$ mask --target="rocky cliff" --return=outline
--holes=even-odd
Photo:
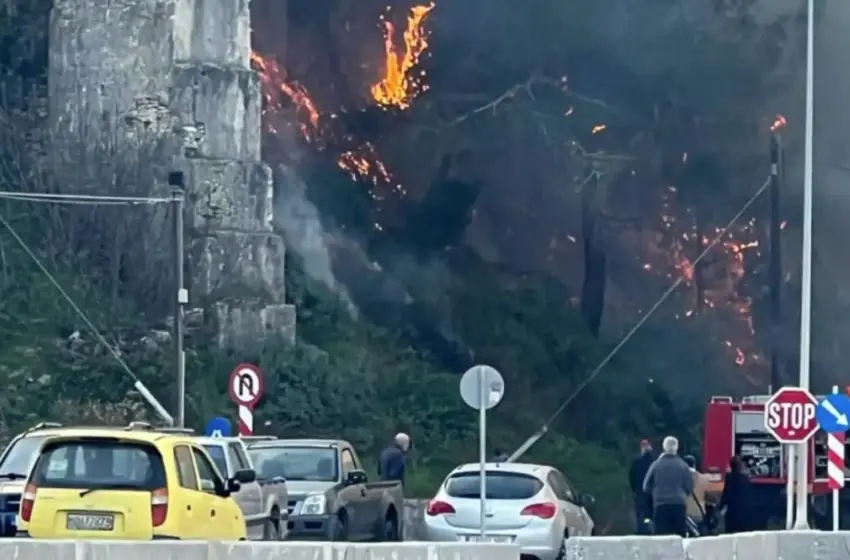
[[[57,176],[68,178],[67,191],[108,191],[114,195],[169,196],[168,173],[181,170],[185,180],[189,306],[204,310],[204,322],[214,328],[221,345],[238,345],[242,341],[255,341],[271,331],[294,337],[295,309],[284,302],[284,239],[273,230],[273,183],[271,170],[261,160],[261,96],[257,77],[250,67],[250,0],[219,2],[204,0],[56,0],[50,17],[49,86],[49,151]],[[152,262],[158,262],[162,253],[173,249],[153,239],[143,247]],[[160,231],[166,226],[164,212],[152,212],[150,231]]]

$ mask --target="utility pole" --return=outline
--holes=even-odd
[[[172,189],[172,206],[174,229],[174,258],[176,293],[173,324],[177,391],[176,416],[177,427],[185,428],[185,418],[186,380],[184,342],[184,307],[188,302],[188,292],[185,287],[184,270],[185,265],[184,246],[184,207],[185,197],[184,193],[185,181],[184,173],[179,171],[169,173],[168,179],[169,185]]]
[[[780,346],[782,313],[781,306],[782,267],[781,250],[781,230],[780,201],[781,187],[784,177],[784,171],[783,150],[778,132],[774,132],[771,136],[770,145],[771,171],[769,192],[770,204],[769,237],[770,250],[769,279],[771,330],[770,386],[773,393],[781,387]]]

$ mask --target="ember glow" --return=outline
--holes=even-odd
[[[296,122],[302,137],[307,142],[313,144],[316,149],[323,150],[328,144],[334,144],[333,138],[326,138],[331,133],[329,126],[322,127],[322,115],[317,104],[304,86],[294,81],[288,81],[286,72],[272,59],[253,51],[252,63],[260,78],[265,102],[263,110],[264,122],[272,134],[279,133],[274,123],[285,119],[266,118],[280,115],[285,107],[294,105]],[[337,165],[348,172],[354,180],[366,180],[375,184],[390,182],[391,176],[374,146],[368,142],[356,148],[343,151],[337,158]],[[335,115],[330,115],[329,120],[333,119]]]
[[[667,255],[668,262],[660,266],[651,262],[645,262],[641,265],[646,272],[665,274],[670,280],[681,279],[683,284],[692,290],[694,298],[684,311],[675,313],[676,318],[688,319],[709,313],[718,317],[723,316],[728,328],[727,338],[722,341],[724,350],[737,366],[763,366],[767,363],[764,357],[758,350],[754,337],[755,332],[752,313],[752,298],[744,295],[744,283],[748,268],[747,256],[759,257],[760,245],[755,220],[739,224],[725,234],[723,240],[715,245],[701,262],[698,280],[694,261],[710,244],[715,237],[724,233],[721,228],[704,226],[699,234],[691,212],[683,219],[678,219],[675,202],[676,188],[670,187],[663,200],[660,222],[661,237],[654,243],[659,248],[653,253]]]
[[[385,16],[381,17],[384,35],[384,76],[370,88],[372,97],[378,104],[386,108],[394,107],[401,109],[408,109],[415,98],[429,88],[423,81],[424,72],[417,74],[413,73],[421,57],[428,47],[428,32],[423,26],[426,18],[435,6],[433,2],[427,5],[414,6],[411,10],[403,36],[403,53],[396,45],[396,28]]]
[[[263,111],[264,117],[277,114],[283,109],[285,99],[295,107],[298,125],[305,140],[310,141],[316,138],[319,126],[320,113],[316,104],[305,87],[296,81],[289,81],[285,72],[274,59],[266,58],[256,52],[252,52],[251,61],[260,78],[265,102]],[[271,119],[264,119],[265,122],[271,122]],[[278,133],[273,128],[271,132]]]
[[[381,160],[376,150],[372,144],[368,142],[356,150],[348,150],[340,154],[337,160],[338,166],[349,173],[353,180],[357,180],[361,178],[367,178],[374,184],[385,183],[389,183],[392,179],[385,165]]]

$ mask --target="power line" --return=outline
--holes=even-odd
[[[36,202],[59,203],[74,204],[93,204],[97,205],[112,204],[132,205],[137,204],[154,204],[169,203],[173,202],[173,198],[141,197],[111,196],[95,195],[47,193],[28,193],[8,191],[0,191],[0,198]]]
[[[59,292],[84,322],[95,336],[110,352],[116,360],[122,367],[136,382],[140,381],[138,377],[130,368],[113,347],[99,331],[88,317],[73,300],[21,237],[6,219],[0,214],[0,225],[4,226],[41,271]]]
[[[548,426],[599,374],[610,362],[614,357],[684,281],[684,277],[680,276],[664,293],[657,301],[626,334],[591,373],[554,412],[543,424],[540,431],[533,435],[511,456],[510,460],[514,461],[526,451],[548,430]],[[712,249],[725,237],[729,230],[749,209],[768,187],[770,183],[770,176],[756,192],[729,221],[722,230],[691,264],[693,268],[707,256]]]

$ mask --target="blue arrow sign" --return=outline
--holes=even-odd
[[[827,396],[820,401],[816,410],[816,419],[821,428],[828,433],[843,433],[850,430],[850,398],[845,394],[833,394]]]
[[[232,433],[232,424],[226,417],[213,417],[207,424],[204,432],[206,436],[215,437],[230,437]]]

